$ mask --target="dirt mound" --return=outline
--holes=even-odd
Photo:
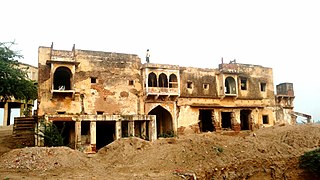
[[[113,142],[102,148],[98,151],[97,156],[101,157],[110,161],[115,160],[115,161],[119,161],[123,159],[124,158],[137,153],[146,149],[151,146],[151,142],[139,138],[133,137],[129,137],[131,138],[125,138],[119,139]]]
[[[67,147],[53,147],[49,148],[45,147],[33,147],[29,148],[15,149],[2,155],[0,161],[0,168],[15,169],[41,170],[42,171],[51,170],[61,168],[69,168],[67,169],[73,168],[87,166],[88,159],[86,155],[78,151],[73,150]]]
[[[314,177],[306,176],[298,166],[299,157],[305,152],[320,146],[320,125],[312,124],[314,125],[294,125],[278,126],[259,129],[253,132],[249,131],[242,131],[239,133],[222,131],[221,133],[216,132],[196,134],[188,134],[173,138],[161,138],[153,142],[146,141],[138,138],[125,138],[117,140],[101,149],[97,154],[91,155],[89,159],[86,155],[68,148],[26,148],[13,150],[3,155],[0,161],[0,178],[15,177],[23,176],[32,178],[61,179],[66,177],[78,179],[176,179],[197,177],[198,179],[315,179]],[[36,171],[29,170],[42,170],[41,175]],[[23,169],[27,170],[22,172]]]

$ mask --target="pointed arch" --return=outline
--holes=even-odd
[[[173,122],[171,113],[166,109],[159,105],[158,106],[151,110],[148,114],[149,115],[156,115],[157,133],[158,137],[162,136],[164,134],[172,134],[173,136]]]
[[[169,77],[169,87],[172,88],[178,88],[178,83],[177,85],[178,81],[177,76],[175,74],[171,74]]]
[[[149,72],[148,79],[148,87],[157,87],[157,78],[155,73],[151,72],[150,74]]]
[[[166,74],[162,73],[159,75],[159,87],[168,87],[168,79]]]

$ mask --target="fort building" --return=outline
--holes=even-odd
[[[261,126],[270,126],[283,122],[292,123],[293,116],[289,115],[293,108],[292,101],[295,96],[283,94],[290,91],[281,91],[282,95],[275,95],[274,89],[272,68],[248,64],[241,64],[234,61],[229,63],[222,63],[216,68],[205,68],[185,67],[174,65],[147,63],[141,63],[141,59],[136,55],[119,53],[83,50],[73,48],[71,51],[61,50],[56,50],[52,47],[39,47],[38,62],[39,73],[38,82],[38,118],[45,122],[52,122],[59,128],[64,127],[65,143],[77,149],[87,152],[93,152],[118,138],[135,136],[152,141],[160,137],[164,137],[186,133],[198,133],[210,131],[222,131],[229,130],[233,131],[252,130]],[[41,146],[43,142],[39,137],[36,143]],[[278,87],[286,86],[291,83],[284,83]],[[281,115],[281,121],[276,117]],[[291,103],[289,108],[287,102]]]

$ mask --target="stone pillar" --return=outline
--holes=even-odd
[[[234,131],[239,132],[241,129],[241,125],[237,122],[236,117],[236,116],[235,112],[232,112],[231,115],[231,127]]]
[[[8,118],[9,120],[9,125],[10,123],[9,108],[9,104],[7,101],[4,105],[4,111],[3,122],[3,126],[8,126]]]
[[[81,121],[77,120],[75,123],[75,149],[78,149],[81,145]]]
[[[147,133],[146,135],[147,131],[146,133],[146,128],[147,124],[146,121],[142,121],[141,124],[141,128],[140,133],[141,131],[141,137],[144,139],[146,139]]]
[[[128,124],[128,131],[129,137],[134,137],[135,136],[134,121],[129,121]]]
[[[25,107],[24,105],[26,104],[22,103],[20,105],[20,117],[25,117],[24,113]]]
[[[221,127],[220,123],[217,119],[216,115],[214,114],[216,114],[214,110],[212,110],[211,115],[212,123],[216,132],[220,132],[221,131]]]
[[[116,140],[121,138],[122,134],[121,124],[121,120],[117,120],[115,124],[115,138]]]
[[[156,120],[154,120],[157,118],[154,118],[154,119],[149,121],[148,126],[149,124],[149,140],[151,141],[155,141],[157,138],[157,131]]]
[[[91,121],[90,124],[90,140],[91,150],[95,152],[96,150],[96,123],[95,121]]]

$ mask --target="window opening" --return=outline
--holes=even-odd
[[[203,83],[203,88],[204,90],[208,90],[209,88],[209,84],[205,83],[204,85]]]
[[[247,90],[247,79],[243,78],[241,78],[241,82],[240,87],[241,85],[241,90]]]
[[[171,74],[169,77],[169,87],[172,88],[178,88],[177,76],[175,74]]]
[[[266,83],[260,83],[260,90],[264,92],[266,91]]]
[[[235,81],[233,77],[227,77],[225,80],[225,93],[228,94],[236,94],[236,85]]]
[[[192,89],[193,85],[192,86],[192,82],[187,82],[187,88]]]
[[[95,77],[91,77],[91,83],[97,83],[97,78]]]
[[[159,76],[159,87],[168,87],[168,81],[167,76],[163,73],[162,72]]]
[[[129,85],[134,85],[134,81],[133,80],[129,80]]]
[[[104,112],[105,111],[97,111],[97,115],[102,115]]]
[[[53,84],[54,90],[71,90],[71,80],[72,74],[69,68],[65,67],[60,67],[55,70],[54,75]]]
[[[263,120],[263,124],[269,124],[269,120],[268,115],[264,115],[262,116]]]
[[[157,81],[156,74],[152,72],[152,74],[151,72],[148,76],[148,86],[151,87],[157,87]]]

